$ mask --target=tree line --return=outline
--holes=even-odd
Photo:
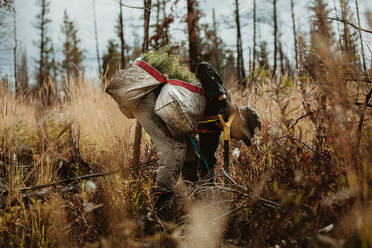
[[[184,0],[187,7],[183,17],[176,17],[171,10],[179,4],[179,0],[174,1],[158,0],[151,1],[145,0],[141,6],[128,6],[121,0],[114,0],[118,5],[117,21],[114,29],[117,37],[110,39],[106,45],[106,50],[101,57],[99,47],[99,35],[97,27],[95,0],[91,0],[93,11],[94,38],[96,43],[97,69],[100,77],[110,78],[120,69],[125,68],[148,47],[157,50],[167,47],[169,52],[176,50],[184,55],[184,59],[189,65],[191,71],[195,71],[197,63],[204,60],[215,66],[225,79],[232,78],[236,80],[243,86],[254,80],[255,75],[262,70],[268,70],[272,76],[306,74],[314,77],[320,74],[327,76],[318,55],[320,51],[337,49],[337,53],[345,57],[345,62],[342,66],[345,76],[353,79],[362,75],[367,79],[371,70],[368,66],[368,61],[360,21],[359,4],[358,0],[354,0],[354,6],[348,0],[338,0],[338,16],[331,16],[330,9],[325,0],[311,0],[309,9],[311,13],[310,30],[308,38],[299,32],[296,22],[295,0],[267,0],[263,2],[254,0],[249,0],[252,7],[249,14],[253,28],[249,34],[254,42],[249,47],[249,54],[243,54],[243,44],[247,44],[248,40],[246,34],[242,34],[242,16],[247,17],[246,13],[241,13],[241,4],[239,0],[230,0],[230,4],[234,7],[234,19],[229,21],[236,31],[236,49],[229,48],[223,41],[220,30],[220,25],[216,20],[215,10],[212,8],[212,19],[207,23],[200,23],[201,17],[205,15],[197,0]],[[48,32],[48,28],[51,22],[50,15],[50,0],[35,0],[39,9],[34,27],[38,32],[38,38],[35,42],[39,52],[38,57],[33,58],[38,69],[34,74],[37,84],[37,88],[53,87],[48,82],[65,82],[78,81],[84,74],[84,66],[85,52],[81,47],[81,42],[76,24],[70,19],[67,9],[64,13],[64,17],[60,27],[63,36],[62,53],[64,58],[58,62],[56,58],[56,49]],[[29,88],[29,72],[26,52],[18,47],[15,13],[13,8],[14,45],[13,51],[15,88],[18,94],[25,94]],[[128,44],[124,30],[129,27],[124,20],[125,14],[129,12],[133,8],[144,9],[144,26],[146,25],[143,44]],[[294,58],[289,58],[284,51],[279,22],[279,16],[282,10],[278,9],[278,2],[288,1],[290,8]],[[270,4],[272,11],[272,21],[266,21],[272,24],[272,42],[267,39],[258,41],[260,14],[257,7],[261,4]],[[183,47],[172,40],[172,36],[169,32],[171,25],[175,25],[176,18],[182,18],[187,27],[188,46]],[[0,16],[7,12],[12,12],[13,5],[12,1],[4,1],[1,6]],[[357,18],[355,24],[353,15],[350,10],[354,7]],[[272,54],[268,54],[269,46],[272,46]],[[337,27],[338,36],[335,35],[334,26]],[[150,11],[154,19],[150,22]],[[367,16],[371,22],[371,12]]]

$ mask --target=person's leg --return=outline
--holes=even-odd
[[[198,177],[197,171],[198,163],[198,157],[197,157],[195,149],[192,144],[190,140],[186,141],[187,146],[187,150],[186,157],[182,170],[182,176],[184,180],[193,183],[197,182],[199,180]],[[193,139],[195,140],[194,136]]]
[[[186,155],[187,147],[184,139],[177,139],[173,138],[168,128],[162,119],[154,113],[154,109],[156,98],[154,93],[148,93],[133,112],[133,114],[146,131],[151,137],[157,152],[159,160],[159,167],[157,173],[156,183],[153,191],[166,192],[173,192],[173,188],[180,174]]]
[[[214,170],[217,158],[216,157],[216,151],[218,147],[219,143],[220,132],[216,132],[214,133],[205,133],[199,134],[200,151],[205,158],[207,162],[208,166],[200,159],[199,160],[200,177],[203,179],[213,179],[215,175],[215,174]]]

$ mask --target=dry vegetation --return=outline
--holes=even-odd
[[[371,110],[366,108],[364,125],[360,134],[358,127],[363,108],[353,104],[358,97],[366,95],[368,88],[360,83],[342,81],[337,68],[329,65],[329,79],[317,83],[305,76],[301,77],[273,79],[266,71],[256,71],[255,80],[246,90],[233,87],[234,82],[229,82],[229,88],[235,102],[242,104],[250,103],[259,113],[263,121],[263,127],[253,146],[248,148],[234,141],[231,148],[240,147],[240,156],[232,159],[231,180],[226,179],[220,169],[223,162],[222,147],[219,153],[219,175],[215,186],[199,184],[198,195],[187,191],[180,181],[176,210],[179,216],[177,223],[160,223],[156,219],[152,222],[145,218],[151,209],[148,192],[149,187],[153,184],[156,166],[156,157],[147,136],[142,141],[141,167],[132,168],[130,161],[134,122],[125,118],[120,112],[113,100],[100,87],[89,81],[82,81],[64,87],[64,98],[56,94],[52,98],[53,106],[45,107],[38,101],[32,98],[14,100],[14,95],[3,85],[1,89],[0,148],[0,183],[1,197],[0,224],[0,242],[2,247],[173,247],[218,247],[219,243],[226,247],[267,247],[277,245],[284,247],[372,247],[372,194],[370,190],[372,174]],[[60,182],[48,188],[32,186]],[[69,180],[86,175],[92,177]]]

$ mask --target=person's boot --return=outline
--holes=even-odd
[[[156,185],[151,191],[152,198],[153,208],[154,211],[159,218],[165,221],[172,221],[173,219],[173,215],[171,205],[171,200],[173,196],[173,192],[167,191],[161,191],[156,189]]]
[[[194,160],[190,161],[185,161],[182,169],[182,177],[184,181],[189,181],[187,182],[193,183],[197,182],[199,180],[197,174],[198,162],[197,160]]]
[[[196,184],[199,180],[198,173],[198,161],[196,160],[191,160],[193,161],[188,161],[184,162],[184,165],[182,169],[182,176],[187,193],[188,196],[194,196],[195,191],[197,186]]]

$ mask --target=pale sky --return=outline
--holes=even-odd
[[[48,27],[48,35],[52,38],[57,54],[57,59],[61,60],[63,37],[60,28],[63,21],[63,15],[65,8],[69,16],[74,22],[78,30],[78,35],[81,40],[81,47],[85,52],[85,58],[84,62],[86,76],[92,78],[96,77],[97,68],[94,33],[92,0],[51,0],[49,18],[53,21]],[[16,0],[16,11],[18,47],[26,49],[28,57],[29,73],[35,71],[36,67],[33,58],[37,58],[39,52],[34,42],[38,40],[39,36],[38,30],[33,26],[40,9],[36,4],[36,0]],[[235,51],[236,33],[234,16],[235,6],[235,0],[199,0],[199,4],[205,15],[201,18],[200,23],[212,23],[212,9],[215,9],[219,32],[225,44],[231,49]],[[117,39],[114,29],[119,11],[117,0],[96,0],[96,8],[100,53],[102,57],[106,50],[107,41],[113,38]],[[292,28],[289,0],[278,0],[278,9],[280,21],[279,30],[282,34],[282,42],[285,51],[290,59],[294,58]],[[247,70],[248,58],[248,48],[252,47],[253,33],[252,14],[253,0],[240,0],[240,11],[242,26],[242,34],[245,64]],[[135,41],[135,32],[138,36],[138,40],[142,41],[143,31],[143,22],[141,18],[144,10],[124,8],[125,39],[132,47]],[[268,41],[269,52],[273,51],[272,44],[272,28],[270,24],[272,16],[272,6],[269,0],[257,0],[258,16],[262,19],[267,19],[267,23],[260,23],[258,39]],[[171,25],[171,31],[172,41],[187,42],[185,17],[186,13],[186,0],[180,0],[176,9],[168,9],[168,14],[171,10],[177,21]],[[295,0],[295,15],[298,31],[307,32],[309,28],[310,13],[308,7],[310,1],[300,0]],[[13,48],[13,42],[11,38],[6,41],[5,48],[0,47],[0,75],[8,74],[12,81],[13,75],[13,62],[11,52],[5,50]],[[372,0],[359,0],[362,19],[362,27],[367,28],[365,13],[369,6],[372,11]],[[125,4],[135,6],[142,6],[144,0],[124,0]],[[372,45],[372,37],[365,35],[367,41]],[[351,9],[354,12],[354,1],[349,1]],[[329,0],[329,6],[333,8],[334,0]],[[155,20],[155,11],[153,10],[151,18]],[[12,27],[12,21],[8,21],[10,30]],[[9,30],[8,36],[13,35]],[[34,75],[28,75],[33,79]]]

